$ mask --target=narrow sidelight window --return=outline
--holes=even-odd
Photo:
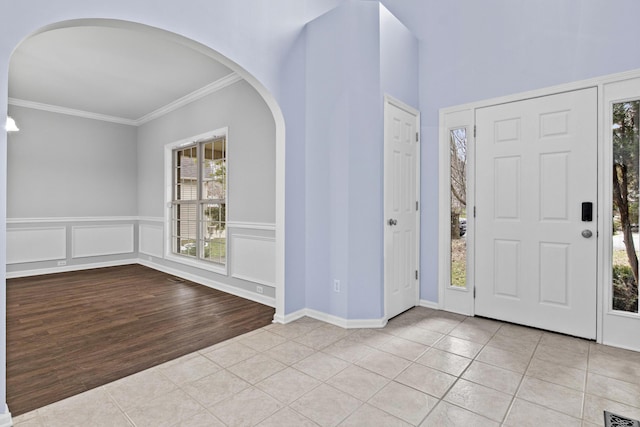
[[[612,213],[613,227],[612,305],[613,310],[627,312],[638,313],[638,236],[639,166],[639,120],[640,100],[613,104],[612,130],[613,152],[613,209]]]
[[[172,232],[172,252],[176,254],[223,265],[226,264],[226,210],[227,176],[226,136],[196,142],[173,150]]]
[[[467,141],[466,128],[458,128],[450,131],[450,204],[451,220],[450,224],[451,240],[451,285],[457,287],[466,287],[466,236],[467,218],[466,195],[466,165]]]

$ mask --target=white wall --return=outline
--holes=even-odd
[[[13,133],[7,145],[7,215],[9,219],[38,218],[131,216],[137,214],[137,156],[135,127],[10,105],[9,111],[21,128],[20,132]]]
[[[140,259],[152,267],[188,277],[199,282],[253,298],[268,297],[263,302],[272,304],[275,293],[275,161],[276,151],[274,118],[263,99],[246,81],[240,81],[143,125],[138,128],[138,212],[142,222],[140,226]],[[165,257],[167,242],[164,220],[167,208],[165,204],[165,145],[218,129],[228,127],[227,153],[228,165],[227,237],[229,242],[227,272],[223,274],[169,260]],[[262,289],[262,295],[255,295],[258,284]]]
[[[248,83],[241,81],[216,92],[141,126],[138,131],[138,197],[137,212],[141,217],[164,217],[164,148],[167,144],[224,127],[228,127],[228,221],[234,221],[275,224],[275,127],[273,116],[264,101]]]

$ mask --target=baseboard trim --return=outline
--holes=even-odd
[[[7,405],[5,403],[5,412],[1,414],[0,415],[0,427],[12,427],[13,425],[12,417]]]
[[[367,328],[383,328],[387,323],[387,319],[383,318],[377,319],[347,319],[312,309],[306,308],[283,316],[276,314],[274,317],[274,322],[286,324],[306,316],[318,320],[346,329]]]
[[[76,264],[58,267],[29,270],[24,270],[9,272],[5,274],[7,279],[42,275],[78,271],[100,268],[111,267],[135,264],[140,263],[135,259],[127,259],[123,260],[84,264]]]
[[[279,313],[275,313],[273,322],[276,323],[286,324],[294,321],[306,316],[306,309],[302,309],[295,312],[291,313],[287,315],[283,315]]]
[[[218,290],[265,305],[272,307],[276,307],[275,298],[262,295],[227,285],[196,275],[188,273],[142,259],[137,259],[137,263],[150,268],[178,277]]]
[[[438,302],[428,301],[430,300],[425,300],[421,299],[419,302],[419,306],[432,309],[439,310],[441,309]]]

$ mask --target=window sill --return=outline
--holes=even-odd
[[[608,315],[611,315],[621,317],[631,318],[636,319],[640,318],[640,313],[628,312],[619,310],[609,309],[607,312]]]

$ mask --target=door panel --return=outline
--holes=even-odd
[[[476,290],[475,313],[480,315],[588,338],[596,338],[596,221],[583,222],[581,216],[581,202],[597,203],[597,89],[592,88],[483,108],[476,109]],[[593,236],[587,239],[580,234],[584,230],[592,231]]]
[[[418,212],[416,208],[418,172],[417,168],[418,154],[418,143],[416,139],[418,122],[417,113],[389,102],[385,102],[385,184],[384,188],[385,212],[385,295],[386,317],[390,318],[418,304],[418,281],[416,275],[418,260],[417,248],[418,242]]]

